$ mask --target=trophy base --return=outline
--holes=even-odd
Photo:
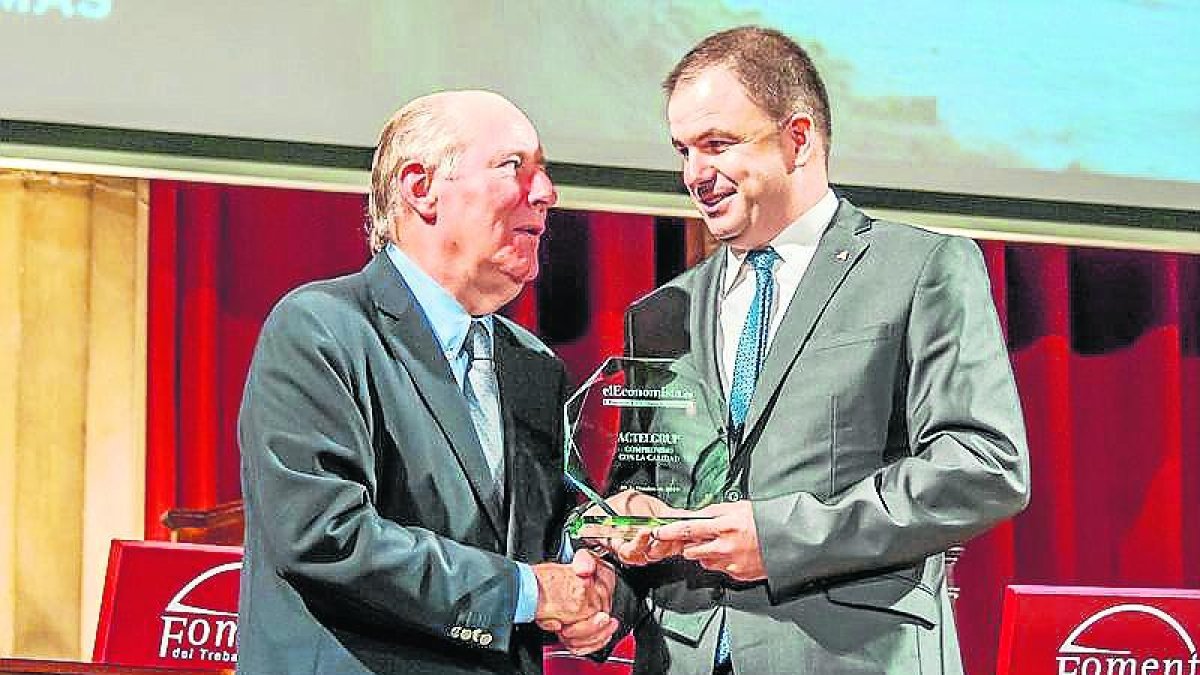
[[[607,540],[612,539],[631,540],[643,531],[652,530],[663,525],[680,521],[709,519],[705,517],[670,517],[606,515],[581,515],[572,519],[566,526],[567,534],[572,538],[582,540]]]

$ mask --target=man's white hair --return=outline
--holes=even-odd
[[[400,208],[410,208],[398,198],[396,183],[401,168],[408,162],[418,162],[430,170],[451,173],[462,150],[462,140],[456,128],[455,119],[446,102],[454,92],[432,94],[414,99],[396,112],[383,128],[373,158],[369,210],[368,239],[373,254],[381,251],[391,239],[392,224]]]

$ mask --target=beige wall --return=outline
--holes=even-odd
[[[90,654],[110,538],[141,538],[144,499],[146,255],[146,187],[143,181],[0,170],[0,655],[86,659]]]

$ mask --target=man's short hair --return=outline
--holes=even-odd
[[[774,120],[781,123],[794,113],[805,112],[812,116],[818,130],[823,137],[827,158],[831,142],[831,116],[826,88],[809,54],[793,40],[777,30],[755,26],[743,26],[716,33],[702,40],[678,62],[663,82],[663,89],[669,99],[679,84],[693,79],[712,67],[727,67],[737,77],[750,99]]]
[[[409,208],[399,200],[395,186],[401,167],[409,161],[419,162],[429,169],[450,173],[462,150],[462,140],[455,131],[455,123],[439,95],[433,94],[415,99],[404,106],[393,115],[383,129],[373,157],[369,209],[368,238],[372,252],[380,252],[390,240],[392,222],[399,209]]]

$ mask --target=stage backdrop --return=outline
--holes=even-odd
[[[1002,587],[1009,583],[1200,587],[1200,538],[1184,535],[1200,527],[1200,257],[982,241],[1025,409],[1033,464],[1033,499],[1029,510],[1012,522],[969,544],[959,567],[958,621],[970,674],[984,675],[993,671]],[[368,259],[362,231],[366,211],[362,196],[158,182],[151,185],[150,205],[147,537],[166,537],[158,518],[175,506],[201,508],[239,497],[235,423],[243,381],[259,327],[273,303],[287,290],[307,280],[355,271]],[[626,304],[683,267],[689,248],[682,223],[642,216],[557,211],[552,217],[540,281],[509,307],[509,313],[545,337],[579,378],[601,358],[621,349],[621,313]]]

